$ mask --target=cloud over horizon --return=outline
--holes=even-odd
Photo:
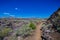
[[[6,12],[2,14],[9,15],[11,14]]]
[[[4,12],[6,13],[2,13],[5,15],[9,17],[15,17],[15,15],[13,15],[10,13]]]

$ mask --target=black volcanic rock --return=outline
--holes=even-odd
[[[60,9],[59,7],[57,11],[60,11]]]
[[[50,22],[54,25],[55,29],[59,31],[60,29],[60,14],[59,16],[60,12],[60,8],[52,14],[48,20],[49,21],[50,19]]]

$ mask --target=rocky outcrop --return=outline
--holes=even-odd
[[[60,30],[60,8],[52,14],[48,20],[49,21],[51,22],[56,30]]]

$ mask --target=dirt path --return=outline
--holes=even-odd
[[[42,21],[40,24],[39,22],[36,26],[36,29],[34,33],[33,32],[33,36],[29,37],[29,39],[27,40],[42,40],[41,37],[42,31],[41,33],[40,29],[42,25]]]
[[[36,26],[35,37],[34,35],[34,40],[43,40],[41,38],[41,34],[42,34],[40,30],[42,25],[42,23],[40,23]]]

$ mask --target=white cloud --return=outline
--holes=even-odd
[[[15,15],[10,15],[11,17],[15,17]]]
[[[8,16],[15,17],[15,15],[11,15],[10,13],[2,13]]]
[[[9,15],[10,15],[10,13],[4,13],[2,14]]]
[[[18,10],[18,8],[15,8],[15,10]]]

